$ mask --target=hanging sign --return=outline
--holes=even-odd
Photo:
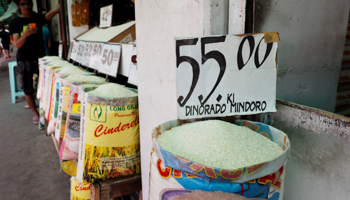
[[[100,23],[99,27],[101,28],[110,27],[112,24],[112,17],[113,9],[113,5],[108,5],[110,6],[101,7],[100,10]]]
[[[101,56],[104,44],[102,43],[92,43],[92,47],[91,56],[89,62],[89,67],[96,70],[99,70],[99,68],[101,61]]]
[[[77,49],[76,60],[77,62],[82,64],[84,56],[84,53],[86,42],[80,41],[78,43]]]
[[[71,43],[70,47],[71,49],[70,59],[74,60],[75,62],[76,60],[77,50],[78,42],[73,40]]]
[[[117,76],[117,74],[119,63],[120,58],[121,46],[120,45],[116,45],[104,44],[101,56],[100,57],[101,64],[100,64],[99,68],[99,72],[115,77]]]
[[[93,43],[87,42],[85,44],[85,48],[83,54],[83,60],[81,64],[85,66],[90,67],[90,62],[91,54],[93,47]]]
[[[237,115],[243,115],[270,112],[275,112],[276,90],[276,61],[277,45],[279,40],[278,33],[263,33],[259,34],[234,36],[235,35],[213,36],[198,38],[176,38],[176,56],[177,78],[177,92],[178,118],[183,119]]]
[[[137,72],[137,51],[136,47],[133,47],[133,52],[132,52],[130,68],[128,79],[128,84],[131,84],[136,86],[138,85]]]

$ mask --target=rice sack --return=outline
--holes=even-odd
[[[75,177],[71,177],[71,183],[70,196],[70,200],[90,200],[91,198],[91,184],[83,184],[79,183]]]
[[[234,124],[217,120],[213,120],[190,123],[179,126],[180,120],[174,120],[162,124],[154,129],[152,134],[153,148],[151,155],[150,184],[150,199],[162,199],[171,193],[186,190],[219,191],[237,194],[249,198],[261,198],[273,200],[283,199],[283,194],[285,170],[285,165],[290,152],[290,143],[286,134],[268,125],[261,123],[242,120],[238,121]]]
[[[65,135],[64,135],[60,150],[59,156],[61,161],[64,160],[69,160],[78,159],[78,154],[80,134],[80,127],[81,105],[81,94],[82,90],[89,91],[96,89],[99,86],[96,84],[82,84],[82,82],[73,82],[70,87],[69,110],[66,121]],[[104,82],[99,83],[104,85]]]
[[[56,68],[54,70],[53,78],[52,76],[52,81],[51,96],[49,105],[47,109],[49,111],[47,111],[49,123],[47,130],[47,135],[48,135],[55,132],[55,130],[57,119],[59,93],[59,81],[58,83],[59,78],[65,76],[74,74],[89,75],[93,75],[89,72],[87,72],[82,70],[75,66],[66,66],[62,67]]]
[[[91,83],[106,82],[103,78],[95,76],[89,76],[78,74],[73,74],[66,77],[62,77],[58,79],[59,85],[59,100],[57,120],[56,124],[55,133],[55,137],[58,141],[62,141],[65,131],[67,114],[68,112],[68,107],[70,90],[70,86],[72,82],[80,81],[86,83]]]
[[[90,183],[96,180],[102,180],[122,176],[136,174],[141,172],[140,163],[139,119],[138,110],[138,100],[137,93],[117,84],[110,83],[99,86],[96,90],[88,92],[83,91],[84,97],[81,103],[81,130],[78,161],[77,178],[80,182],[84,181]]]

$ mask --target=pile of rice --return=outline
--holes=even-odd
[[[158,136],[157,141],[162,148],[176,155],[183,157],[187,159],[207,166],[226,169],[237,169],[265,162],[276,158],[284,151],[276,143],[256,132],[246,127],[235,125],[227,122],[216,120],[209,120],[182,125],[171,129]]]
[[[105,84],[98,87],[96,89],[89,92],[88,93],[95,96],[106,98],[114,98],[133,97],[138,96],[138,94],[128,89],[123,86],[113,83],[107,83],[109,84]]]

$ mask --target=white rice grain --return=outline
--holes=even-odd
[[[174,154],[207,166],[226,169],[237,169],[272,160],[278,157],[283,151],[278,145],[260,134],[246,127],[235,125],[227,122],[216,120],[210,120],[186,124],[173,128],[165,132],[157,138],[159,145],[164,149]]]

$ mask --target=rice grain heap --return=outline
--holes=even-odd
[[[158,136],[157,141],[162,148],[174,154],[193,161],[207,166],[225,169],[237,169],[261,163],[275,159],[284,151],[275,143],[260,134],[245,127],[235,125],[227,122],[216,120],[210,120],[208,121],[204,121],[186,124],[169,130]]]

